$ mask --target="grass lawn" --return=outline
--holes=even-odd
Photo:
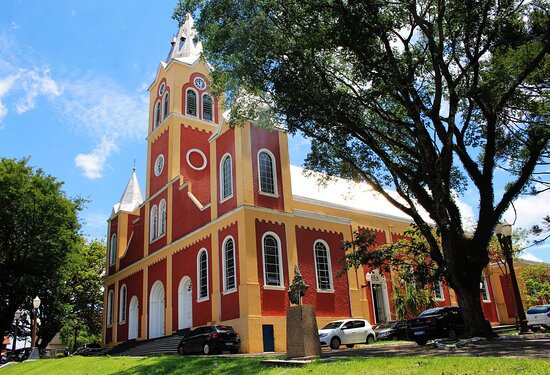
[[[372,358],[345,358],[327,361],[320,361],[298,368],[266,367],[260,363],[261,358],[244,358],[238,357],[226,358],[187,356],[164,356],[143,358],[133,357],[73,357],[43,360],[13,364],[0,369],[0,375],[59,374],[142,374],[146,375],[161,374],[297,374],[389,374],[393,375],[404,374],[515,374],[549,374],[550,361],[535,359],[481,358],[454,356],[430,358],[412,357]]]

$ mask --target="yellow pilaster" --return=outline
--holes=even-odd
[[[145,258],[148,254],[149,246],[149,237],[150,239],[149,232],[149,221],[150,217],[149,212],[150,214],[149,206],[150,208],[150,204],[148,201],[145,205],[144,212],[144,233],[143,244],[144,256]]]
[[[251,153],[251,138],[250,123],[242,127],[235,128],[236,137],[235,142],[236,157],[237,161],[236,167],[237,197],[237,205],[240,206],[246,204],[253,205],[254,201],[253,180],[253,171],[252,173],[254,159]]]
[[[119,260],[121,256],[123,256],[127,246],[128,240],[127,235],[127,231],[122,229],[128,228],[128,213],[120,212],[118,216],[117,242],[117,258],[116,262],[117,266],[117,272],[119,268]]]
[[[173,207],[173,188],[172,190],[173,185],[170,185],[167,189],[167,208],[166,212],[167,216],[166,228],[167,244],[170,244],[172,241],[172,224],[171,226],[173,213],[171,207]]]
[[[219,186],[217,162],[217,158],[216,154],[217,150],[215,140],[210,143],[210,172],[211,206],[210,208],[211,212],[211,220],[215,220],[218,216],[218,211],[217,213],[218,205],[218,201],[219,201],[217,188]]]
[[[282,184],[284,204],[284,209],[287,213],[292,211],[292,193],[291,184],[290,161],[288,149],[288,137],[286,132],[279,131],[278,134],[279,139],[280,157],[281,170],[282,180]]]
[[[169,143],[168,160],[169,168],[168,181],[172,180],[176,177],[180,175],[181,161],[182,157],[181,152],[181,127],[177,118],[171,117],[167,126],[169,126]]]

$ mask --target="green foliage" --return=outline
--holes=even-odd
[[[521,293],[526,296],[526,301],[529,305],[542,304],[550,304],[550,265],[546,263],[542,263],[540,264],[533,264],[523,267],[520,271],[521,276],[525,283],[526,290]]]
[[[343,246],[346,254],[338,261],[344,265],[338,274],[339,277],[345,274],[350,269],[357,269],[364,264],[371,269],[379,269],[385,272],[390,272],[394,275],[392,295],[396,315],[398,319],[407,319],[416,316],[422,311],[435,305],[432,285],[439,282],[444,274],[429,257],[428,245],[425,239],[416,227],[412,227],[404,233],[404,237],[394,243],[378,245],[375,242],[375,233],[367,230],[354,231],[352,241],[344,241]]]
[[[42,323],[38,331],[42,342],[48,342],[59,328],[60,321],[68,309],[67,301],[60,298],[64,291],[66,281],[69,275],[68,266],[77,250],[80,243],[79,231],[80,227],[77,214],[82,208],[83,200],[67,198],[62,189],[62,182],[29,165],[27,159],[16,160],[0,158],[0,262],[0,327],[4,332],[9,330],[16,309],[21,307],[32,310],[32,298],[38,295],[41,299],[40,316]]]

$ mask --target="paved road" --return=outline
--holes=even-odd
[[[472,342],[467,342],[463,347],[445,348],[437,348],[433,345],[420,346],[415,343],[404,342],[396,343],[379,344],[359,347],[353,349],[323,350],[323,357],[348,356],[382,357],[401,356],[422,356],[426,357],[456,355],[487,357],[524,357],[546,359],[550,359],[550,334],[515,335],[508,335],[499,337],[493,340],[483,340]]]

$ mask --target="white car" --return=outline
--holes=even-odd
[[[550,330],[550,304],[545,305],[541,305],[533,306],[528,309],[526,314],[528,327],[534,332],[536,332],[541,328],[546,330]]]
[[[359,319],[344,319],[330,322],[318,331],[321,346],[330,346],[331,349],[338,349],[343,343],[346,347],[351,348],[356,344],[370,344],[374,342],[376,338],[376,336],[372,326],[367,320]]]

